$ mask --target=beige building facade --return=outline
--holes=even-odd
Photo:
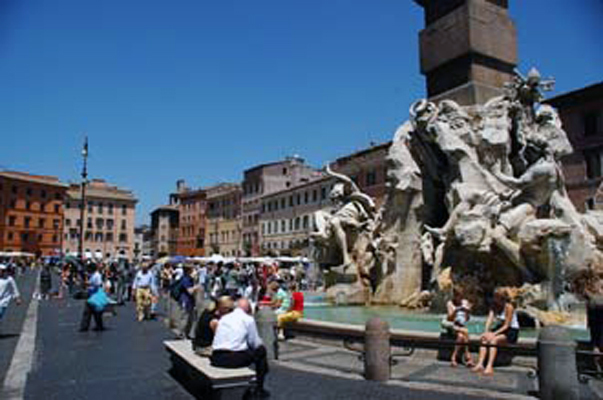
[[[134,234],[135,222],[135,210],[137,199],[131,191],[108,184],[105,180],[92,179],[86,187],[86,203],[84,209],[84,240],[83,244],[84,256],[104,259],[125,258],[134,260],[135,238]],[[71,184],[67,191],[64,208],[63,253],[68,254],[78,254],[81,204],[81,184]]]
[[[261,253],[259,220],[262,198],[267,195],[303,184],[320,177],[320,173],[314,168],[305,163],[304,159],[298,156],[293,156],[281,161],[259,165],[245,171],[242,186],[242,224],[243,246],[244,255],[255,256]]]
[[[314,181],[276,192],[262,197],[259,225],[260,229],[261,255],[299,256],[309,256],[309,236],[314,226],[314,213],[319,210],[328,210],[333,207],[329,195],[335,181],[332,177],[323,177]]]
[[[206,194],[207,208],[207,214],[205,230],[205,242],[206,246],[205,251],[205,255],[220,254],[226,257],[235,257],[243,255],[243,245],[241,207],[242,191],[240,185],[232,183],[223,183],[218,185],[204,189]]]

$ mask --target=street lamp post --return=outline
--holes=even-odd
[[[88,176],[87,169],[88,145],[88,139],[86,135],[84,146],[82,150],[83,166],[81,174],[82,179],[81,186],[80,218],[79,233],[79,254],[82,265],[84,264],[84,254],[83,250],[84,240],[84,227],[85,207],[86,203],[85,198],[86,193],[87,177]]]

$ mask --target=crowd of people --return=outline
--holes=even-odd
[[[303,318],[304,302],[303,290],[308,288],[303,266],[280,269],[277,263],[252,263],[246,264],[214,262],[205,263],[155,264],[146,262],[136,265],[121,261],[106,264],[89,261],[84,264],[69,262],[41,263],[38,299],[63,298],[67,295],[86,299],[80,325],[80,331],[87,331],[93,318],[96,330],[104,330],[103,315],[109,305],[119,305],[131,300],[136,303],[135,319],[140,322],[157,317],[159,301],[162,297],[168,308],[166,317],[173,320],[179,338],[190,339],[194,350],[199,356],[209,357],[214,365],[228,368],[256,364],[260,394],[265,394],[262,384],[267,371],[266,350],[257,332],[254,316],[263,306],[273,310],[276,315],[279,340],[285,339],[286,325]],[[453,367],[458,366],[460,360],[474,372],[492,376],[499,347],[515,344],[518,340],[520,327],[516,308],[507,291],[501,288],[493,292],[483,332],[479,337],[480,345],[476,362],[471,355],[469,324],[472,306],[459,289],[455,289],[446,305],[447,311],[441,326],[455,341],[450,362]],[[6,264],[0,263],[0,321],[13,300],[18,304],[22,301],[14,278],[27,269],[27,263],[12,261]],[[601,317],[600,279],[584,279],[585,282],[599,282],[599,287],[582,283],[587,306],[588,323],[595,349],[601,351],[603,344]],[[53,281],[58,281],[58,287],[52,291]],[[54,270],[58,279],[52,279]]]

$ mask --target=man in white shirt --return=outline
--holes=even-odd
[[[141,268],[136,274],[133,284],[133,288],[135,295],[137,316],[138,322],[149,318],[149,313],[153,300],[153,296],[157,296],[157,291],[154,273],[150,270],[148,264],[144,263]]]
[[[236,368],[247,367],[254,363],[257,376],[256,396],[263,398],[269,397],[269,392],[264,389],[264,380],[268,371],[267,352],[258,333],[255,321],[251,315],[251,308],[248,300],[243,298],[238,301],[235,310],[221,317],[218,324],[212,346],[213,350],[211,361],[212,366],[227,368]]]
[[[18,306],[21,303],[20,294],[16,284],[13,278],[8,275],[8,267],[4,264],[0,264],[0,320],[2,320],[4,314],[5,314],[9,304],[14,298]]]

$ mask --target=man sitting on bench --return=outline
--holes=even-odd
[[[264,398],[269,397],[270,393],[264,389],[264,381],[268,370],[267,353],[262,341],[258,334],[255,321],[251,315],[251,309],[249,301],[244,298],[238,301],[235,310],[223,316],[219,320],[212,347],[211,364],[216,367],[233,368],[246,367],[255,364],[257,379],[256,397]]]

